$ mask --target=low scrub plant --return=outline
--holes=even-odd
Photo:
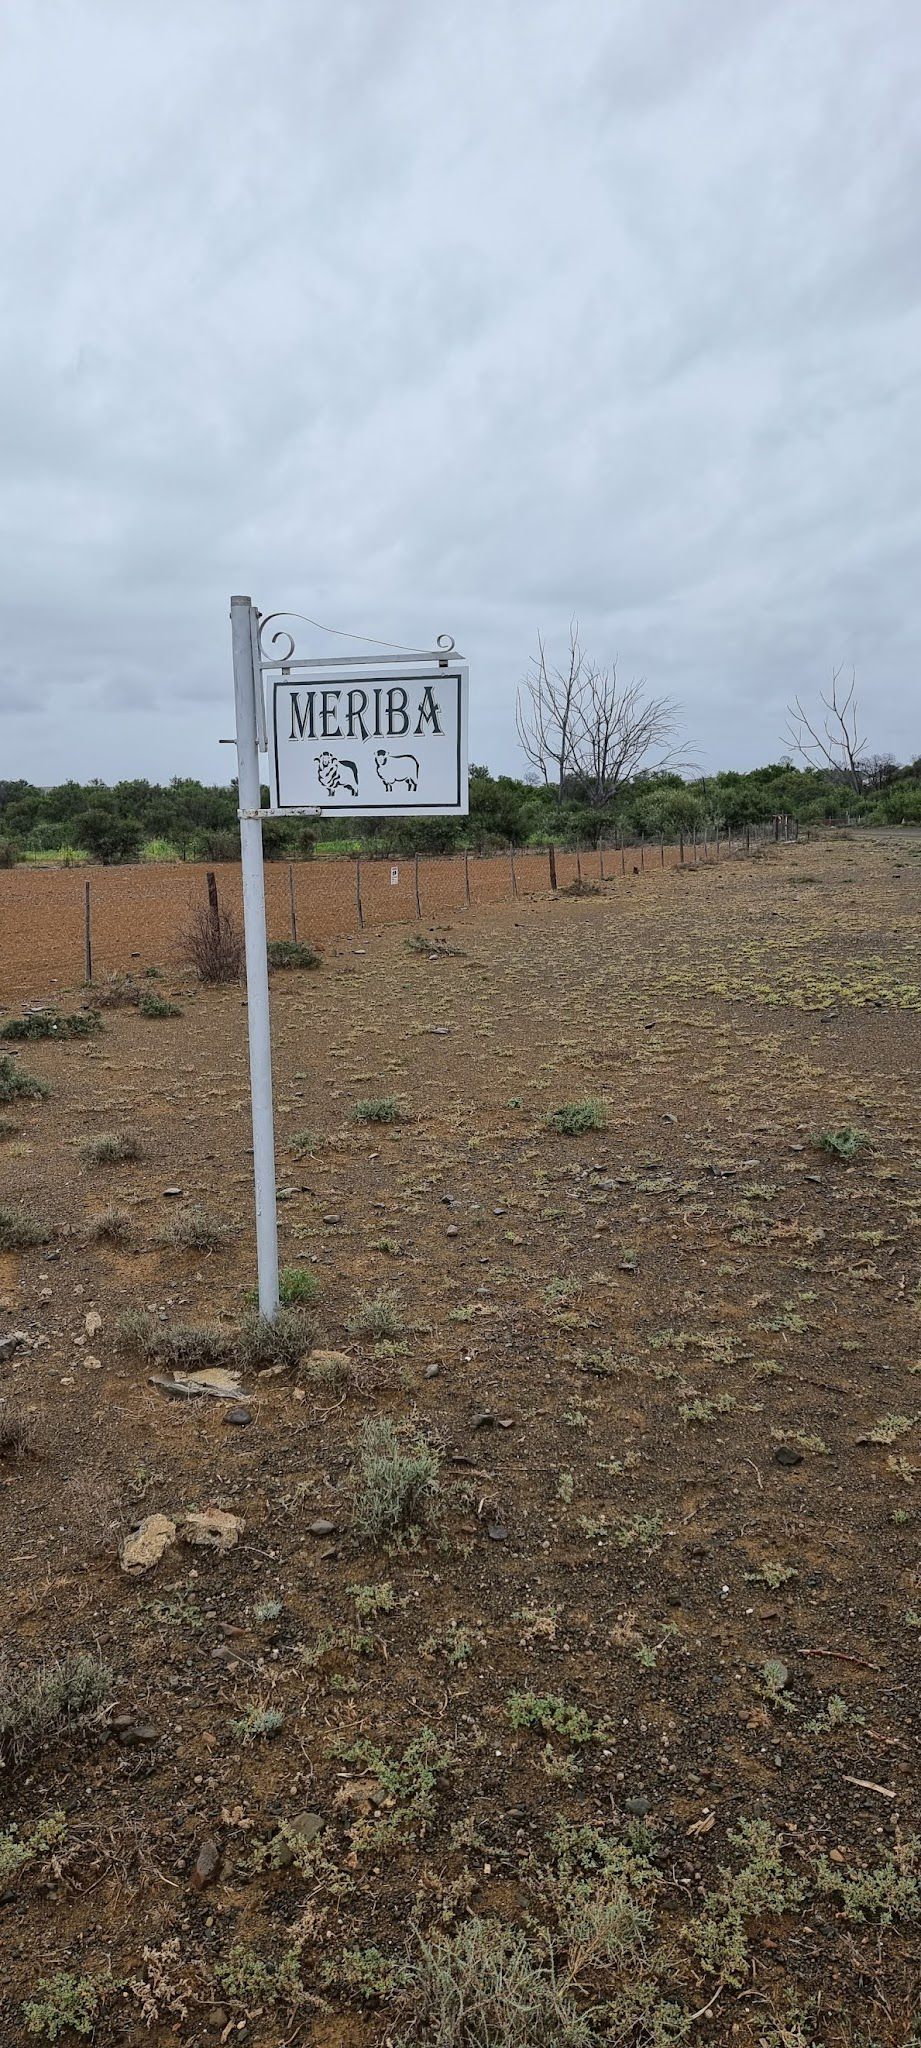
[[[233,1357],[236,1345],[236,1333],[218,1324],[196,1325],[168,1322],[145,1310],[129,1310],[122,1315],[118,1326],[120,1337],[127,1346],[139,1352],[145,1362],[164,1368],[188,1370],[198,1367],[226,1363]]]
[[[97,1656],[87,1653],[67,1653],[31,1670],[14,1669],[9,1663],[0,1668],[0,1758],[17,1763],[55,1737],[78,1726],[99,1710],[111,1693],[112,1681],[110,1670]]]
[[[134,1133],[104,1133],[84,1141],[79,1150],[85,1163],[93,1165],[113,1164],[139,1160],[143,1155],[143,1146]]]
[[[35,1996],[23,2004],[23,2016],[28,2033],[54,2044],[69,2032],[86,2037],[94,2032],[99,2009],[99,1997],[96,1985],[90,1977],[76,1975],[67,1971],[60,1971],[39,1980]]]
[[[157,1020],[180,1018],[183,1014],[182,1007],[153,991],[142,993],[137,1005],[139,1015],[145,1018]]]
[[[356,1337],[377,1341],[398,1336],[402,1330],[403,1325],[398,1296],[394,1289],[384,1288],[372,1297],[360,1297],[347,1320],[349,1334]]]
[[[13,1392],[0,1399],[0,1459],[19,1461],[37,1452],[39,1438],[38,1422],[34,1412],[30,1409],[21,1395]]]
[[[0,1039],[8,1041],[68,1040],[88,1037],[102,1030],[100,1017],[94,1009],[65,1014],[50,1009],[30,1013],[24,1017],[7,1019],[0,1027]]]
[[[551,1129],[569,1136],[574,1136],[590,1131],[603,1131],[607,1125],[607,1117],[604,1104],[596,1097],[565,1103],[552,1112],[548,1119],[548,1125]]]
[[[311,970],[319,968],[321,964],[321,955],[310,943],[288,939],[268,942],[267,951],[269,969],[302,969]]]
[[[392,1096],[360,1099],[354,1106],[353,1117],[356,1122],[365,1124],[390,1125],[399,1123],[405,1120],[405,1114],[396,1098]]]
[[[180,939],[183,956],[202,982],[210,984],[225,984],[240,980],[244,966],[244,937],[234,913],[222,908],[215,913],[209,905],[196,907]]]
[[[233,1226],[214,1216],[202,1206],[196,1204],[178,1214],[159,1240],[162,1244],[193,1251],[213,1251],[226,1246],[235,1234]]]
[[[0,1206],[0,1252],[16,1251],[44,1244],[50,1240],[51,1229],[25,1210]]]
[[[263,1370],[276,1365],[293,1371],[310,1347],[314,1333],[314,1321],[305,1305],[295,1303],[281,1307],[273,1320],[264,1319],[256,1310],[250,1311],[242,1320],[236,1346],[236,1356],[242,1369]]]
[[[132,1236],[132,1220],[128,1211],[116,1205],[112,1205],[91,1218],[87,1225],[87,1235],[95,1241],[116,1246],[123,1245],[129,1242]]]
[[[282,1306],[308,1306],[313,1304],[319,1292],[319,1280],[314,1272],[303,1266],[285,1266],[279,1272],[279,1299]],[[247,1297],[251,1304],[258,1301],[258,1290],[252,1289]]]
[[[827,1130],[821,1134],[818,1142],[821,1149],[832,1157],[845,1162],[851,1161],[868,1142],[866,1134],[850,1125]]]
[[[18,1099],[41,1099],[47,1097],[50,1091],[47,1084],[39,1078],[22,1071],[11,1056],[7,1054],[0,1056],[0,1103],[7,1104]]]
[[[357,1468],[354,1480],[354,1520],[357,1536],[370,1543],[383,1543],[429,1526],[436,1514],[440,1455],[419,1436],[402,1448],[395,1427],[387,1418],[376,1417],[366,1420],[359,1438]]]

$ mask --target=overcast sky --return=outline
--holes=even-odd
[[[921,12],[915,0],[321,0],[7,0],[0,14],[3,305],[0,327],[0,578],[3,583],[1,776],[230,776],[229,594],[418,646],[449,630],[472,663],[471,757],[519,773],[513,693],[539,629],[559,643],[575,611],[589,651],[681,700],[684,728],[706,768],[779,759],[788,695],[817,691],[836,662],[856,665],[871,745],[906,757],[921,750],[918,685],[921,562]],[[304,629],[306,652],[343,651]]]

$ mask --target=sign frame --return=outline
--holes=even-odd
[[[279,818],[308,814],[345,817],[468,815],[467,741],[469,670],[457,656],[432,656],[425,660],[394,659],[341,666],[320,660],[299,665],[287,664],[266,676],[270,697],[267,720],[269,740],[270,802],[266,815]],[[374,748],[375,779],[370,786],[370,799],[359,802],[357,786],[353,795],[324,802],[321,790],[317,804],[283,800],[281,751],[289,705],[295,706],[290,725],[310,725],[310,745],[322,749],[315,761],[326,760],[332,777],[342,768],[355,774],[356,786],[375,740],[396,740],[396,754],[381,744]],[[451,794],[426,801],[425,787],[431,771],[422,749],[431,749],[431,736],[417,737],[410,716],[405,730],[388,731],[379,719],[392,695],[417,692],[417,711],[420,696],[444,716],[444,698],[435,704],[436,689],[450,696]],[[355,720],[363,728],[366,713],[373,730],[360,736],[316,730],[315,692],[324,710],[329,700],[345,697],[351,725],[353,699],[363,705]],[[342,742],[355,758],[344,760],[330,751],[326,742]],[[384,778],[388,764],[396,770],[396,780],[389,786]],[[309,702],[302,708],[298,696],[302,688]],[[415,790],[420,784],[423,794],[417,801]],[[419,784],[407,780],[415,772]]]
[[[278,620],[303,616],[293,613],[259,614],[248,595],[231,597],[231,618],[246,969],[246,1001],[252,1116],[259,1314],[272,1322],[279,1311],[279,1271],[270,1016],[262,820],[298,817],[467,815],[468,811],[468,668],[450,636],[440,635],[433,650],[388,647],[387,652],[328,659],[296,657],[294,637],[287,626],[275,627],[266,650],[266,632]],[[387,688],[401,688],[404,682],[457,683],[456,798],[450,803],[373,802],[357,806],[341,803],[279,804],[276,719],[279,688],[290,687],[294,676],[315,684],[330,675],[332,691],[357,678],[356,688],[383,688],[372,676],[383,673]],[[276,776],[268,807],[262,804],[260,753],[268,754]],[[268,681],[272,694],[272,725],[267,721],[264,688]],[[406,766],[390,789],[407,786]]]

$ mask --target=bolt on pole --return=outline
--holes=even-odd
[[[275,1320],[280,1305],[268,967],[256,698],[263,685],[253,659],[252,603],[248,595],[231,598],[231,612],[247,992],[247,1017],[252,1113],[259,1312],[267,1320]]]

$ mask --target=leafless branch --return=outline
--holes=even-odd
[[[846,687],[841,684],[842,667],[833,670],[829,693],[820,693],[821,711],[809,716],[797,696],[788,708],[788,725],[786,737],[794,753],[811,767],[829,769],[837,776],[847,781],[857,794],[864,788],[866,739],[859,736],[859,718],[856,697],[856,674],[853,668],[850,683]]]
[[[576,784],[584,799],[597,808],[609,803],[621,785],[639,772],[678,766],[675,737],[675,707],[669,699],[648,696],[644,678],[622,685],[618,679],[616,661],[604,669],[587,658],[580,644],[578,622],[571,621],[568,657],[561,667],[550,667],[543,638],[538,639],[538,652],[518,693],[516,712],[519,741],[531,767],[539,772],[545,783],[556,787],[558,800],[562,802],[567,778]]]

